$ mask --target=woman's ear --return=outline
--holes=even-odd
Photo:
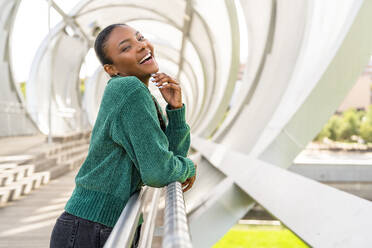
[[[118,74],[118,70],[116,69],[114,65],[110,64],[107,64],[103,65],[104,70],[111,76],[111,77],[116,75]]]

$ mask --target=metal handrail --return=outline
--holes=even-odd
[[[141,231],[141,235],[138,246],[140,248],[147,248],[151,247],[154,234],[155,227],[155,223],[158,211],[159,204],[159,200],[162,190],[162,188],[154,188],[154,192],[153,193],[151,202],[149,206],[149,210],[144,221],[144,225],[142,230]]]
[[[164,233],[162,245],[163,248],[192,248],[192,244],[187,221],[186,212],[181,183],[177,182],[174,182],[166,186],[164,221]],[[135,232],[137,228],[139,218],[144,202],[144,195],[147,187],[144,187],[141,191],[134,194],[129,200],[119,218],[103,248],[129,247],[131,246]],[[144,223],[144,231],[141,235],[147,236],[140,239],[139,247],[144,248],[151,247],[152,239],[154,232],[156,215],[161,189],[155,189],[153,197],[150,206],[150,211]]]
[[[130,247],[132,243],[134,235],[138,225],[139,218],[143,204],[144,200],[144,193],[147,187],[143,187],[140,192],[138,192],[131,196],[126,205],[120,216],[103,248]]]
[[[166,187],[166,202],[164,216],[164,233],[162,245],[163,248],[192,248],[191,239],[187,221],[186,212],[181,183],[177,182],[173,182]]]

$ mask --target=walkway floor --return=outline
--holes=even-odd
[[[0,208],[0,248],[34,248],[49,247],[49,240],[51,232],[57,218],[63,211],[63,209],[73,190],[75,184],[74,179],[78,169],[52,181],[47,184],[16,201],[12,202],[7,206]]]
[[[9,156],[15,154],[19,154],[32,148],[46,143],[47,136],[42,134],[38,134],[36,135],[28,136],[6,137],[1,137],[0,140],[0,156]]]

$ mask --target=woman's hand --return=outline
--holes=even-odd
[[[184,182],[182,184],[183,192],[189,191],[188,190],[192,187],[194,183],[196,178],[196,173],[197,165],[198,164],[194,163],[195,167],[195,174],[194,176],[189,178]]]
[[[182,106],[182,101],[181,88],[178,82],[174,79],[164,73],[154,73],[156,74],[152,74],[153,79],[150,80],[159,88],[159,89],[162,95],[165,100],[171,107],[173,109],[181,108]]]

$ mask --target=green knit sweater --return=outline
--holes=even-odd
[[[195,174],[195,168],[192,160],[186,158],[190,145],[190,128],[185,120],[185,105],[178,109],[171,109],[168,103],[166,110],[168,118],[167,126],[165,132],[161,129],[155,105],[150,92],[144,83],[134,76],[122,77],[118,76],[109,80],[105,88],[97,118],[92,132],[88,154],[75,179],[76,186],[70,198],[65,207],[66,211],[77,216],[112,227],[114,226],[131,195],[140,189],[143,184],[154,187],[163,187],[174,181],[182,182]]]

